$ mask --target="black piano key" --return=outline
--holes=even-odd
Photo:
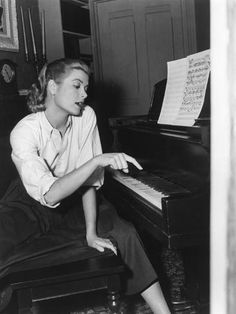
[[[130,173],[128,174],[136,179],[141,182],[157,191],[161,192],[166,195],[170,195],[178,193],[189,193],[189,190],[186,189],[181,186],[169,181],[169,180],[162,178],[155,174],[144,171],[140,171],[142,172],[136,172],[135,174],[131,175]]]

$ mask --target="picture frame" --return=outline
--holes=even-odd
[[[0,0],[0,50],[13,51],[18,51],[19,49],[18,31],[17,26],[16,0]]]

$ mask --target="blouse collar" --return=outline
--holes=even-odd
[[[39,112],[44,128],[50,133],[54,130],[56,130],[51,124],[48,120],[45,114],[45,111],[41,111],[43,112]],[[70,116],[69,115],[66,123],[66,128],[65,133],[70,127],[71,129],[72,121],[72,117]]]

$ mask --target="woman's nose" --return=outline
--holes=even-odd
[[[84,88],[81,93],[81,95],[84,99],[85,98],[87,97],[87,93]]]

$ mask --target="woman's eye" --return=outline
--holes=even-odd
[[[78,89],[80,88],[80,85],[74,85],[75,88]]]

